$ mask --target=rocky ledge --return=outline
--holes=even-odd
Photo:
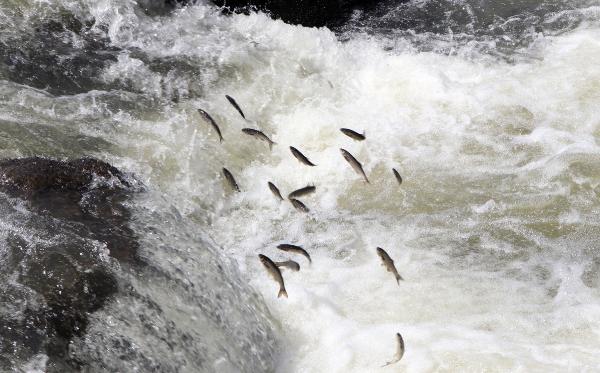
[[[6,286],[0,287],[0,304],[7,305],[8,310],[0,310],[0,371],[9,371],[40,354],[48,356],[48,371],[77,371],[80,363],[69,358],[68,350],[72,339],[85,333],[90,313],[99,309],[118,289],[118,283],[111,270],[110,261],[103,257],[105,252],[123,266],[135,266],[142,263],[137,257],[138,244],[136,237],[128,227],[129,213],[123,203],[132,192],[130,183],[122,172],[105,162],[89,158],[64,161],[34,157],[0,161],[0,193],[24,201],[24,211],[13,211],[9,222],[21,221],[22,226],[6,236],[6,252],[0,252],[0,279]],[[0,209],[11,215],[10,201],[2,198]],[[106,250],[99,250],[95,243],[102,243]]]
[[[381,1],[379,0],[211,0],[215,5],[224,7],[227,11],[240,12],[244,13],[254,9],[264,11],[270,14],[273,18],[282,20],[287,23],[295,24],[310,27],[323,27],[321,26],[334,27],[339,26],[345,23],[351,15],[354,10],[369,8]],[[164,6],[170,7],[175,6],[185,5],[192,2],[191,0],[164,0]],[[138,0],[141,6],[147,8],[153,3],[156,8],[156,3],[150,0]]]

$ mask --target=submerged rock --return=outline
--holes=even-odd
[[[86,158],[69,161],[61,161],[37,157],[14,159],[0,161],[0,188],[10,194],[29,199],[34,198],[40,194],[55,191],[82,193],[87,189],[103,189],[110,188],[108,184],[91,185],[96,177],[102,178],[107,181],[114,178],[126,187],[130,186],[124,176],[119,170],[107,163],[93,158]]]
[[[138,241],[128,226],[129,214],[123,203],[133,190],[125,175],[107,163],[91,158],[63,161],[34,157],[0,161],[0,191],[26,201],[26,208],[32,212],[24,222],[23,229],[37,233],[37,237],[25,234],[9,233],[0,263],[4,281],[12,279],[9,286],[0,288],[1,304],[13,304],[16,312],[0,312],[0,364],[0,370],[14,369],[15,365],[21,358],[26,361],[39,354],[47,355],[49,371],[65,371],[76,369],[77,364],[68,358],[68,349],[73,338],[84,334],[87,327],[89,314],[101,308],[118,289],[117,281],[107,261],[103,259],[104,252],[93,244],[100,242],[121,265],[138,266],[143,263],[137,258]]]
[[[379,2],[378,0],[212,0],[217,6],[225,6],[231,10],[246,11],[252,7],[262,11],[266,11],[276,19],[282,19],[285,23],[298,24],[309,27],[320,27],[324,26],[333,27],[339,26],[346,22],[355,9],[368,8]]]
[[[0,371],[27,371],[35,369],[47,372],[128,372],[132,371],[189,372],[274,372],[276,345],[269,314],[261,299],[241,279],[235,267],[227,263],[197,226],[181,215],[161,194],[146,190],[141,194],[134,178],[102,161],[88,158],[64,161],[34,157],[0,161],[0,265]]]
[[[4,75],[5,79],[43,90],[55,95],[77,94],[96,89],[109,89],[99,76],[107,65],[116,61],[120,50],[110,45],[110,41],[101,35],[91,31],[92,21],[84,24],[73,15],[64,11],[57,19],[50,19],[42,21],[32,29],[23,30],[0,41],[0,76]]]
[[[215,5],[226,6],[232,10],[239,9],[248,9],[248,7],[254,7],[262,11],[266,11],[276,19],[282,19],[285,23],[298,24],[309,27],[318,27],[325,26],[332,27],[339,26],[345,22],[355,8],[370,6],[378,2],[375,0],[272,0],[214,0]]]

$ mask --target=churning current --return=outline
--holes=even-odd
[[[0,3],[0,159],[25,159],[0,166],[13,172],[65,169],[86,185],[39,194],[0,193],[0,371],[33,372],[108,371],[221,372],[592,372],[600,366],[600,13],[599,1],[525,1],[440,0],[384,1],[375,7],[355,12],[345,24],[333,30],[289,25],[259,12],[227,15],[203,0],[168,12],[120,0],[5,0]],[[277,261],[296,260],[301,270],[281,269],[288,297],[278,297],[279,286],[260,261],[258,253]],[[316,191],[298,198],[309,212],[302,212],[286,199],[290,191],[313,185]],[[377,246],[387,251],[403,280],[396,280],[382,263]],[[396,333],[401,333],[406,346],[402,360],[382,368],[397,353]],[[310,254],[311,262],[296,253],[277,249],[279,244],[298,244]],[[369,184],[340,153],[342,147],[360,163]],[[260,129],[274,144],[246,134],[242,128]],[[362,142],[344,135],[339,128],[349,128],[366,137]],[[289,150],[292,145],[316,167],[300,162]],[[222,172],[225,167],[235,179],[239,194]],[[284,199],[275,198],[267,183],[276,185]],[[223,142],[210,122],[200,108],[219,126]],[[245,119],[225,96],[233,97]]]

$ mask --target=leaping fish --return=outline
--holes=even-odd
[[[246,119],[244,114],[240,107],[235,100],[235,99],[228,95],[225,95],[225,96],[230,103],[239,113],[242,117],[244,119]]]
[[[272,149],[272,146],[277,143],[274,142],[261,131],[254,129],[248,128],[244,128],[243,127],[242,132],[246,134],[267,142],[269,146],[269,149]]]
[[[315,186],[309,186],[311,185],[295,190],[288,195],[288,198],[295,198],[303,196],[308,194],[313,193],[317,190]]]
[[[305,156],[297,149],[291,146],[290,145],[290,149],[295,158],[299,160],[302,163],[309,166],[317,166],[314,164]]]
[[[401,176],[398,171],[394,168],[392,168],[393,173],[395,177],[399,184],[400,185],[401,185],[403,180]]]
[[[367,183],[370,183],[364,171],[362,166],[349,152],[344,149],[341,148],[340,150],[345,160],[349,163],[356,173],[357,173],[362,176]]]
[[[286,260],[288,261],[277,262],[273,262],[279,267],[288,268],[296,272],[300,270],[300,265],[296,262],[292,260]]]
[[[275,263],[271,259],[264,255],[258,254],[259,258],[261,262],[264,266],[271,277],[279,284],[280,288],[278,294],[278,298],[282,296],[287,298],[288,296],[285,286],[283,278],[281,272]]]
[[[362,141],[366,138],[364,133],[362,134],[359,133],[353,130],[346,128],[341,128],[340,131],[351,138],[358,141]]]
[[[290,252],[302,255],[308,259],[309,263],[313,263],[310,256],[306,250],[299,246],[291,244],[281,244],[277,246],[277,248],[283,251]]]
[[[197,109],[197,110],[204,120],[208,122],[217,133],[219,137],[220,142],[224,141],[223,140],[223,137],[220,130],[219,126],[217,125],[215,121],[207,112],[200,108]]]
[[[394,264],[394,262],[385,250],[379,247],[377,247],[377,253],[378,255],[381,259],[388,272],[392,272],[396,279],[398,284],[400,280],[404,280],[403,279],[398,272]]]
[[[404,342],[402,337],[400,333],[396,333],[397,345],[397,350],[395,355],[393,359],[381,367],[383,367],[396,363],[401,360],[404,354],[405,350]]]
[[[284,200],[279,190],[272,182],[268,182],[268,186],[271,191],[275,197],[282,201]]]
[[[231,188],[237,192],[240,192],[240,189],[233,176],[230,171],[223,167],[222,172],[224,176]]]
[[[294,198],[291,198],[289,199],[292,204],[297,210],[302,212],[307,213],[310,211],[308,207],[303,203],[299,200]]]

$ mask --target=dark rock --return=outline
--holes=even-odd
[[[73,227],[77,234],[97,240],[106,244],[111,256],[122,262],[136,263],[137,239],[127,224],[130,215],[122,203],[128,199],[132,190],[131,186],[125,175],[107,163],[96,159],[86,158],[69,161],[61,161],[36,157],[0,161],[0,189],[11,195],[23,198],[29,201],[31,207],[39,211],[44,211],[57,219],[76,222]]]
[[[137,0],[138,5],[147,15],[154,16],[162,16],[167,14],[171,11],[178,6],[186,5],[191,1],[185,0]]]
[[[49,93],[58,95],[83,93],[95,89],[107,89],[108,85],[104,84],[98,76],[108,64],[117,60],[118,48],[110,46],[109,40],[96,33],[91,32],[91,26],[94,22],[83,23],[70,13],[65,12],[56,19],[44,20],[29,33],[24,32],[0,41],[0,69],[5,71],[8,79],[17,83],[48,91]]]
[[[378,0],[212,0],[217,6],[224,6],[233,11],[247,11],[253,7],[260,10],[269,12],[274,19],[282,19],[285,23],[298,24],[309,27],[336,27],[342,25],[350,16],[353,10],[363,8],[369,8],[378,3]]]
[[[0,191],[24,200],[32,215],[27,218],[27,232],[37,232],[41,237],[34,239],[27,235],[9,235],[6,241],[8,254],[0,262],[0,281],[5,282],[9,276],[18,280],[0,288],[0,302],[13,305],[16,312],[0,313],[0,351],[0,370],[11,369],[38,354],[48,355],[48,371],[77,371],[80,364],[69,359],[69,346],[73,338],[83,335],[87,327],[89,314],[101,308],[118,290],[119,286],[109,264],[98,250],[96,242],[106,246],[110,255],[123,266],[140,268],[144,263],[137,257],[138,241],[128,225],[130,214],[123,204],[134,191],[129,178],[117,169],[105,162],[91,158],[63,161],[35,157],[0,161]]]
[[[37,157],[14,159],[0,161],[0,188],[13,195],[30,199],[41,193],[53,191],[60,191],[82,193],[91,186],[95,176],[106,180],[115,178],[126,187],[130,186],[123,174],[117,169],[105,162],[96,159],[86,158],[69,161],[61,161]],[[100,189],[108,185],[100,185]]]

